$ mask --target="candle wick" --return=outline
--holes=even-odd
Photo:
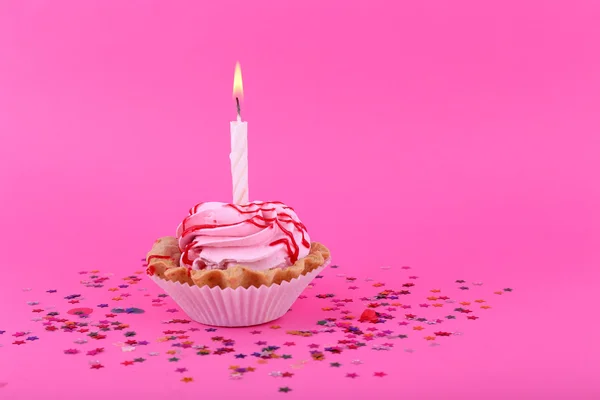
[[[237,115],[240,120],[241,118],[241,111],[240,102],[238,97],[235,98],[236,101]]]

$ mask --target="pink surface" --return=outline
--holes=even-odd
[[[151,398],[315,398],[508,399],[592,399],[600,396],[597,372],[599,351],[596,328],[599,251],[600,90],[599,7],[596,1],[506,1],[495,3],[479,1],[307,1],[130,2],[2,1],[0,7],[0,216],[4,279],[0,289],[0,394],[0,398],[128,398],[139,393]],[[313,291],[357,298],[350,308],[355,317],[366,307],[357,299],[377,292],[364,278],[380,279],[397,291],[408,278],[399,266],[412,265],[420,282],[412,306],[416,308],[427,290],[438,287],[460,299],[481,295],[493,306],[477,322],[463,319],[453,328],[465,333],[433,348],[414,338],[415,353],[364,348],[341,353],[342,370],[328,367],[335,357],[308,362],[291,378],[272,378],[267,372],[284,367],[243,362],[258,369],[232,382],[227,366],[242,363],[230,355],[188,356],[185,366],[195,381],[185,384],[164,355],[168,345],[155,342],[168,317],[139,292],[122,302],[148,311],[122,318],[162,354],[136,366],[122,366],[123,352],[114,346],[123,332],[110,332],[101,370],[90,370],[86,354],[64,355],[77,337],[65,332],[48,332],[31,319],[30,300],[44,309],[54,304],[62,313],[72,307],[63,297],[80,291],[97,316],[99,301],[121,306],[106,289],[82,289],[77,271],[96,268],[119,279],[140,268],[139,261],[156,237],[172,233],[190,206],[202,200],[230,201],[229,122],[236,114],[231,98],[233,65],[239,59],[243,67],[246,99],[243,112],[249,124],[250,199],[280,200],[294,206],[314,239],[327,243],[343,273],[356,277],[362,287],[354,293],[332,269],[281,323],[281,331],[263,327],[261,339],[278,346],[295,339],[294,361],[310,360],[307,344],[331,345],[324,334],[306,340],[284,334],[284,329],[315,329],[315,322],[329,315]],[[216,332],[236,340],[237,352],[256,351],[250,330]],[[29,330],[41,340],[13,346],[13,333]],[[456,294],[455,279],[484,282],[483,286]],[[213,345],[208,334],[198,324],[195,343]],[[403,311],[396,311],[397,318],[384,324],[398,334]],[[515,292],[495,297],[491,292],[509,286]],[[276,391],[282,385],[294,389],[287,394]],[[389,374],[382,378],[372,376],[377,370]],[[87,351],[97,343],[81,345]],[[349,364],[356,357],[364,364]]]

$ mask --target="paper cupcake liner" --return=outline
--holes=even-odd
[[[170,281],[154,276],[149,277],[167,293],[192,320],[207,325],[223,327],[242,327],[262,324],[273,321],[285,315],[295,301],[312,280],[329,264],[331,260],[326,260],[324,264],[310,272],[297,278],[277,284],[266,286],[245,288],[239,287],[235,289],[204,286],[200,287]]]

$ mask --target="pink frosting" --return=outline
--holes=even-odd
[[[292,265],[298,259],[307,256],[310,250],[310,241],[307,231],[292,208],[280,202],[261,202],[257,201],[244,205],[238,205],[216,202],[201,203],[192,208],[189,214],[178,227],[176,234],[182,254],[180,265],[195,269],[224,269],[230,266],[240,264],[257,270],[261,270]]]

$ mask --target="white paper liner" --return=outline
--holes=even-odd
[[[323,265],[308,273],[290,281],[285,281],[278,285],[244,288],[240,287],[235,289],[204,286],[200,287],[170,281],[154,276],[149,277],[170,296],[191,319],[206,325],[225,327],[242,327],[263,324],[277,319],[285,315],[292,305],[307,286],[323,269],[329,265],[330,260],[326,260]]]

